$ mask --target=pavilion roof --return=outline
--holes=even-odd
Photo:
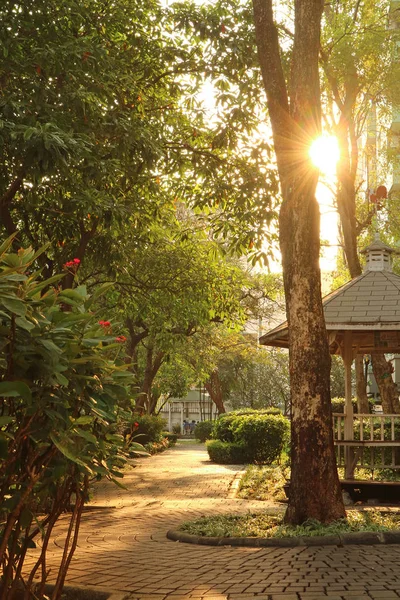
[[[334,338],[339,339],[345,330],[349,330],[356,334],[356,343],[362,352],[368,353],[375,351],[398,352],[400,344],[400,277],[391,271],[390,254],[395,251],[376,239],[365,251],[367,255],[367,264],[365,272],[323,298],[323,307],[326,326],[331,342]],[[260,344],[284,347],[288,347],[288,326],[287,321],[260,337]],[[376,251],[381,252],[380,262],[375,262]],[[330,350],[336,352],[335,346]],[[337,332],[335,337],[332,332]]]

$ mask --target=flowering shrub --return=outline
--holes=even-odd
[[[127,396],[127,387],[132,378],[122,359],[117,367],[115,360],[123,347],[106,335],[92,313],[94,297],[90,298],[84,286],[59,291],[53,287],[64,275],[57,275],[46,281],[38,281],[38,273],[29,275],[37,254],[29,248],[14,254],[7,252],[13,239],[8,239],[0,248],[0,504],[1,508],[0,531],[0,559],[3,597],[12,597],[15,589],[22,583],[30,598],[34,576],[41,578],[34,597],[43,599],[47,573],[45,567],[47,545],[58,517],[73,506],[65,548],[58,572],[54,573],[56,584],[52,596],[53,600],[59,598],[76,543],[83,506],[87,499],[90,482],[106,477],[113,480],[121,477],[124,460],[122,436],[111,433],[119,413],[118,400]],[[31,571],[23,565],[27,550],[34,545],[37,535],[42,535],[41,549]],[[93,297],[99,296],[102,290],[98,288]],[[62,310],[65,305],[70,307],[69,311]]]

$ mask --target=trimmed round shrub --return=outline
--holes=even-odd
[[[196,439],[203,443],[207,440],[211,438],[213,430],[214,422],[210,420],[197,423],[194,430],[194,434]]]
[[[248,462],[246,449],[243,444],[225,442],[218,440],[208,440],[206,443],[208,453],[211,460],[216,463],[221,464],[243,464]]]
[[[233,412],[221,414],[214,423],[212,434],[212,438],[218,440],[226,442],[234,442],[232,429],[233,423],[237,417],[237,413],[233,411]]]
[[[289,435],[290,426],[288,420],[281,415],[261,414],[250,414],[237,417],[232,427],[234,440],[235,443],[244,445],[250,462],[270,464],[279,458]]]

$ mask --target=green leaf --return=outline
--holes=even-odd
[[[106,283],[99,286],[98,286],[92,294],[87,302],[86,306],[89,307],[101,296],[107,292],[108,290],[114,286],[114,283],[110,282],[112,283]]]
[[[7,397],[22,397],[25,401],[31,402],[32,398],[31,390],[26,383],[19,381],[2,381],[0,384],[0,396]]]
[[[127,486],[124,485],[119,481],[114,478],[110,478],[110,480],[120,488],[124,490],[128,490]]]
[[[89,415],[83,415],[74,420],[74,424],[78,424],[83,425],[91,424],[94,420],[94,417]]]
[[[88,431],[80,429],[81,428],[74,427],[73,431],[79,435],[81,437],[93,444],[96,445],[98,444],[98,440],[93,434]]]
[[[50,278],[43,282],[37,283],[32,283],[30,288],[27,293],[26,296],[30,298],[30,297],[34,296],[40,292],[45,287],[57,282],[62,279],[66,275],[64,274],[59,274]]]
[[[8,250],[12,243],[15,237],[17,236],[18,232],[15,232],[4,241],[0,246],[0,256],[2,255]]]
[[[12,422],[15,421],[15,417],[9,416],[0,416],[0,427],[7,425]]]
[[[69,381],[65,376],[58,372],[55,372],[54,375],[59,384],[63,386],[67,386],[69,385]]]
[[[7,298],[0,296],[0,303],[8,310],[12,313],[22,317],[26,316],[26,311],[27,309],[25,304],[20,300],[16,298],[10,299],[12,298]]]
[[[15,320],[16,325],[27,331],[30,331],[35,328],[35,325],[34,324],[23,317],[17,317]]]
[[[58,439],[55,437],[54,433],[50,433],[50,439],[58,449],[66,458],[79,465],[83,467],[87,470],[92,473],[92,469],[83,461],[76,455],[75,456],[74,452]]]
[[[43,339],[39,338],[38,341],[41,344],[48,350],[55,353],[60,354],[62,353],[62,350],[55,344],[50,340]]]
[[[83,302],[87,295],[86,288],[85,286],[79,286],[78,288],[72,289],[66,289],[61,292],[59,296],[64,302],[65,297],[69,300],[73,300],[74,302],[81,303]],[[83,295],[83,290],[85,290],[85,292]]]

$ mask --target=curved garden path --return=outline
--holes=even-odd
[[[373,546],[270,548],[212,547],[172,542],[166,538],[166,532],[183,521],[203,515],[263,509],[266,503],[234,499],[234,490],[241,467],[211,464],[203,445],[180,441],[176,447],[154,457],[133,461],[137,468],[129,469],[124,479],[127,491],[108,483],[96,486],[94,497],[84,514],[78,547],[70,567],[67,583],[125,592],[128,600],[178,600],[182,599],[207,600],[328,600],[388,600],[400,598],[400,545]],[[61,520],[52,544],[50,562],[57,562],[60,556],[65,527]]]

